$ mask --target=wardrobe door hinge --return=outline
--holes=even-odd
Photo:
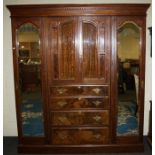
[[[16,90],[20,87],[18,87],[18,84],[19,83],[15,82],[15,88]]]
[[[144,89],[144,81],[142,79],[141,84],[141,88]]]

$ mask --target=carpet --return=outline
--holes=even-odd
[[[41,97],[41,95],[34,95],[30,94],[32,95],[28,95],[25,97],[23,97],[22,102],[22,127],[23,135],[26,136],[40,136],[44,135],[44,129],[43,110],[43,106],[42,108],[43,103]]]

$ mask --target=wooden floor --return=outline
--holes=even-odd
[[[3,140],[3,155],[33,155],[31,154],[18,154],[17,151],[17,144],[18,142],[16,137],[4,137]],[[145,151],[142,153],[109,153],[93,154],[88,154],[91,155],[152,155],[152,152],[149,145],[148,144],[146,140],[146,138],[144,138],[145,144]],[[40,154],[35,154],[38,155]],[[84,154],[79,154],[82,155]]]

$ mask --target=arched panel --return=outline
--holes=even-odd
[[[110,22],[109,18],[103,17],[93,17],[91,20],[89,16],[87,17],[81,17],[82,37],[82,50],[81,55],[83,59],[82,60],[82,76],[85,83],[86,81],[91,83],[95,82],[103,84],[104,83],[108,83],[109,81],[109,70],[110,65],[109,61],[110,61],[109,57],[110,51],[109,41],[110,28],[109,26]]]
[[[51,34],[49,39],[52,41],[50,41],[52,48],[51,47],[52,61],[53,59],[52,65],[53,70],[52,68],[53,75],[52,73],[53,80],[58,81],[70,81],[68,80],[74,81],[76,77],[76,63],[75,40],[75,24],[74,19],[59,18],[59,19],[50,23],[52,25]],[[52,39],[52,36],[56,36],[54,37]]]
[[[95,26],[91,23],[85,23],[85,21],[82,25],[83,39],[83,73],[84,78],[96,78],[98,73],[98,56],[96,44],[97,38],[97,30]]]

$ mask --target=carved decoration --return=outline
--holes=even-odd
[[[144,4],[146,5],[142,7],[137,5],[136,7],[135,4],[120,4],[116,5],[102,4],[95,5],[93,4],[88,6],[88,4],[86,5],[82,5],[70,6],[68,4],[64,5],[57,5],[53,4],[55,5],[36,5],[26,6],[20,5],[16,6],[16,9],[14,9],[14,6],[7,6],[11,12],[11,15],[14,16],[20,17],[21,16],[25,16],[28,14],[35,17],[38,16],[68,16],[73,15],[71,16],[78,15],[119,15],[142,15],[146,15],[146,9],[148,8],[149,4]],[[23,10],[26,9],[27,14]],[[125,9],[120,9],[121,7]],[[134,7],[135,9],[132,8]],[[48,8],[48,12],[47,10]]]

